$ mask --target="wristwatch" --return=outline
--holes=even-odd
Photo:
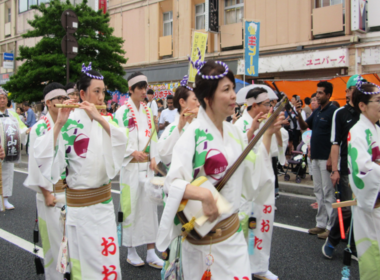
[[[340,173],[339,172],[339,170],[335,170],[330,173],[333,174],[336,172]]]

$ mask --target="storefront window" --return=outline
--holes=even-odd
[[[243,20],[244,16],[244,0],[225,0],[225,24],[231,24],[235,23],[240,22]]]

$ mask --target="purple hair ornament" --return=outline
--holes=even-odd
[[[194,62],[195,61],[192,61],[190,55],[188,58],[193,68],[197,70],[197,74],[201,76],[204,79],[212,80],[217,79],[221,79],[227,75],[229,70],[228,65],[225,63],[221,61],[215,61],[216,64],[222,65],[225,69],[225,70],[222,74],[216,75],[203,75],[201,72],[202,67],[206,64],[206,61],[202,61],[201,59],[202,59],[201,53],[199,48],[197,48],[198,50],[198,55],[199,59]]]
[[[182,80],[181,79],[180,86],[181,86],[185,87],[191,91],[193,91],[193,88],[187,85],[188,83],[188,75],[185,75]]]
[[[89,77],[93,79],[103,80],[105,78],[101,75],[99,76],[93,75],[87,72],[91,70],[92,70],[92,63],[91,61],[87,67],[86,67],[84,63],[82,64],[82,68],[81,72],[82,72],[88,76]]]

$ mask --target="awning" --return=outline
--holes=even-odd
[[[299,95],[303,101],[307,97],[311,97],[312,94],[316,92],[317,85],[321,80],[304,80],[300,81],[290,80],[265,80],[265,83],[270,86],[274,89],[273,82],[277,86],[278,90],[285,93],[289,99],[294,95]],[[348,80],[351,76],[340,76],[335,78],[323,80],[323,81],[327,81],[333,84],[333,92],[331,100],[337,100],[341,106],[346,105],[346,94],[345,92],[346,88],[346,84]],[[380,85],[380,77],[376,74],[363,74],[362,77],[368,81],[375,84]]]

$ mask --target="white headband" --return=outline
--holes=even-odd
[[[47,101],[59,96],[67,96],[67,92],[63,89],[57,89],[50,91],[45,97],[45,104]]]
[[[71,93],[75,92],[75,89],[73,88],[71,88],[67,90],[67,94],[71,94]]]
[[[129,88],[134,87],[132,86],[140,82],[145,81],[147,84],[148,82],[148,80],[146,76],[144,75],[140,75],[138,76],[137,76],[128,81],[128,84]]]
[[[269,96],[267,92],[262,92],[264,93],[259,94],[257,98],[255,99],[254,97],[250,97],[246,99],[246,103],[248,107],[253,105],[255,103],[260,103],[270,98],[269,97]]]

